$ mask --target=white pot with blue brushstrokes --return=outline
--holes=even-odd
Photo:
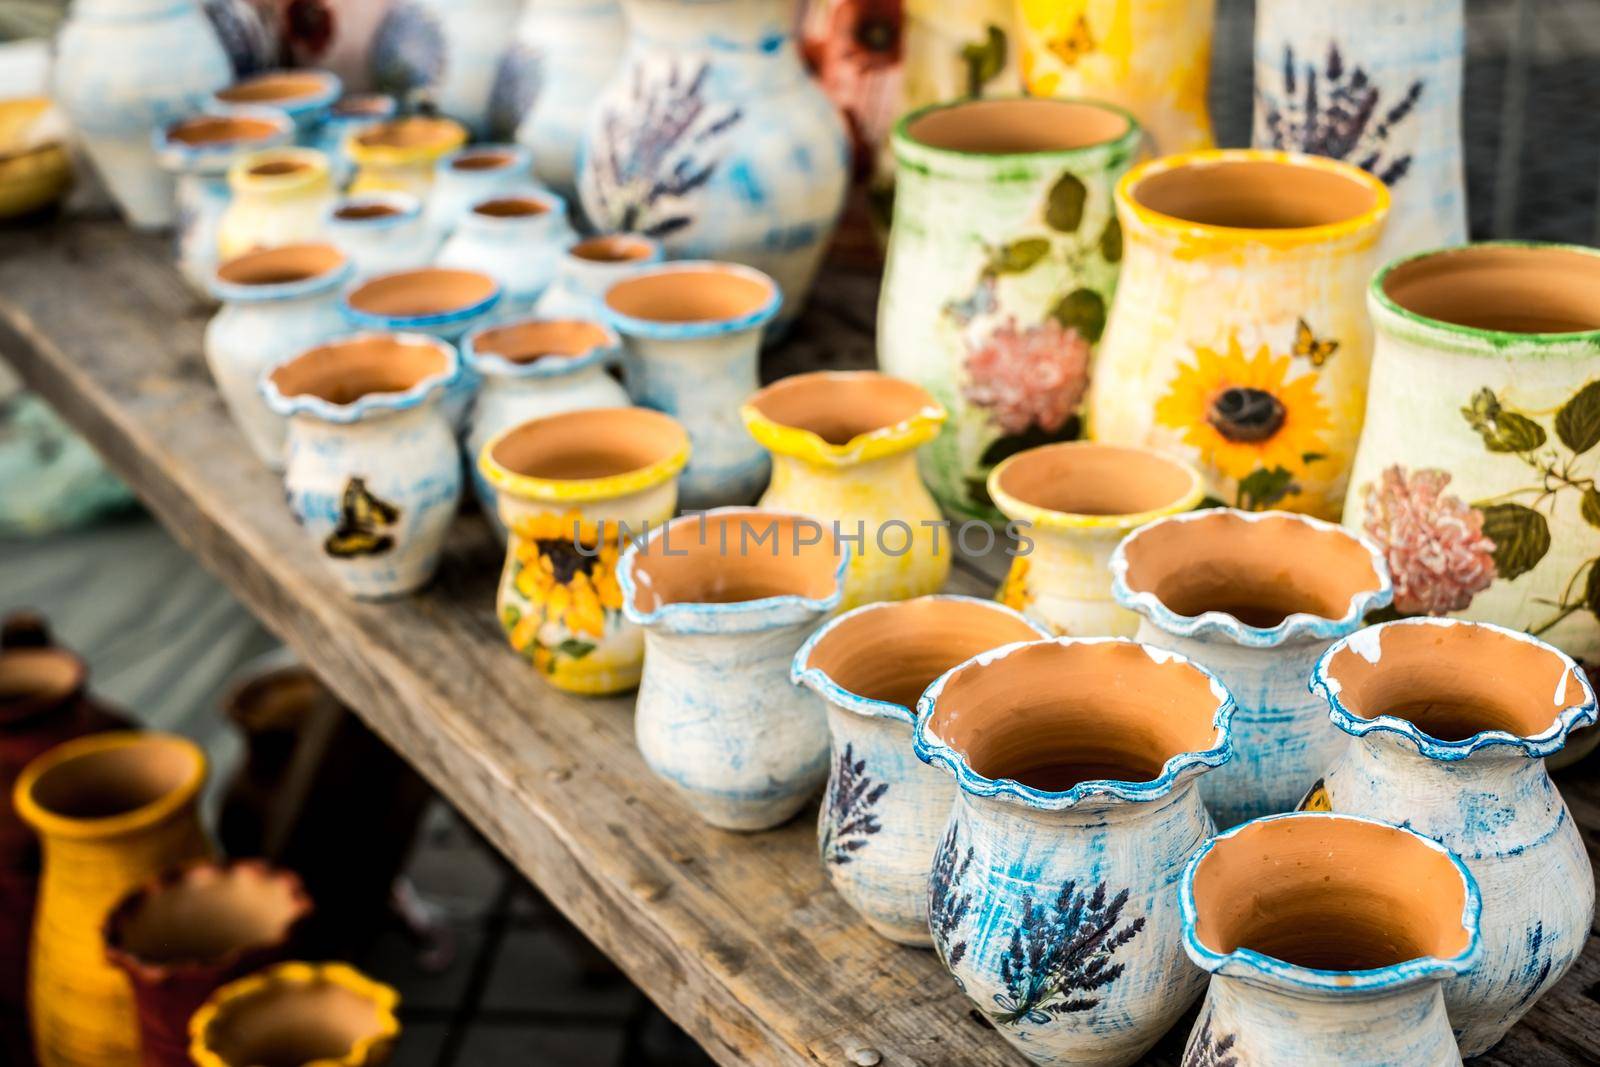
[[[341,95],[343,87],[341,79],[331,71],[314,69],[277,69],[250,75],[216,92],[208,104],[208,110],[218,113],[230,113],[240,107],[260,107],[273,108],[288,116],[295,126],[297,143],[310,148],[313,144],[313,136]]]
[[[367,278],[383,274],[420,268],[431,262],[439,246],[439,239],[424,221],[422,200],[412,194],[392,191],[350,195],[334,202],[324,217],[323,232],[325,239],[339,247],[351,259],[357,278]]]
[[[641,269],[662,261],[660,242],[632,234],[598,235],[575,242],[566,249],[558,266],[555,279],[534,309],[540,316],[553,318],[572,317],[591,319],[602,316],[604,296],[612,285]]]
[[[532,157],[525,147],[513,144],[480,144],[460,149],[441,158],[435,166],[433,183],[428,194],[426,212],[428,223],[443,239],[450,236],[475,203],[498,194],[524,189],[534,183],[531,173]]]
[[[1215,830],[1194,780],[1229,759],[1233,700],[1219,679],[1182,656],[1120,638],[1060,638],[1008,645],[979,655],[942,676],[918,700],[914,745],[918,758],[953,775],[959,791],[929,881],[930,928],[938,955],[970,999],[1005,1039],[1035,1063],[1113,1067],[1138,1062],[1201,993],[1206,979],[1184,959],[1175,883],[1191,855]]]
[[[322,120],[311,132],[307,142],[308,146],[323,152],[329,161],[330,171],[336,188],[344,189],[355,172],[355,165],[345,148],[349,138],[393,118],[399,108],[394,97],[379,93],[348,94],[335,102]]]
[[[537,88],[537,65],[513,41],[521,0],[390,0],[366,53],[372,82],[386,92],[427,102],[437,111],[470,127],[476,139],[510,137]]]
[[[1112,591],[1117,603],[1141,616],[1136,640],[1181,653],[1218,674],[1238,704],[1232,723],[1234,759],[1201,780],[1200,793],[1219,828],[1226,829],[1252,818],[1293,810],[1313,781],[1344,750],[1347,740],[1328,720],[1325,703],[1308,690],[1313,665],[1334,641],[1361,628],[1368,613],[1392,602],[1392,585],[1381,553],[1373,543],[1337,525],[1293,513],[1214,508],[1167,517],[1145,525],[1123,539],[1111,556]]]
[[[1596,696],[1583,671],[1567,655],[1527,634],[1484,623],[1438,618],[1412,618],[1378,625],[1345,638],[1329,649],[1313,670],[1312,689],[1330,704],[1332,723],[1351,738],[1343,754],[1309,793],[1301,806],[1398,822],[1441,842],[1462,856],[1479,885],[1483,897],[1482,958],[1470,971],[1445,983],[1445,999],[1463,1056],[1474,1057],[1491,1048],[1570,968],[1584,949],[1594,917],[1595,881],[1583,840],[1544,762],[1563,747],[1572,731],[1597,721]]]
[[[645,631],[645,659],[635,718],[636,740],[645,761],[708,824],[733,831],[759,831],[785,823],[816,795],[828,776],[829,735],[824,715],[811,696],[790,684],[789,671],[796,650],[841,601],[849,550],[817,521],[787,513],[746,508],[723,508],[674,520],[632,545],[622,557],[618,572],[625,617]]]
[[[566,204],[551,193],[527,185],[494,193],[474,203],[458,222],[434,260],[438,266],[482,271],[497,278],[505,294],[496,314],[500,318],[530,314],[555,277],[564,249],[573,237],[566,221]]]

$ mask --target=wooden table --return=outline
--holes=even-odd
[[[458,521],[439,578],[419,596],[375,606],[338,596],[284,505],[279,478],[256,462],[221,406],[201,358],[201,330],[207,315],[172,268],[165,240],[131,234],[111,219],[81,219],[0,232],[0,353],[96,446],[179,541],[212,571],[676,1021],[723,1064],[980,1065],[1022,1063],[954,986],[931,953],[898,947],[871,933],[831,890],[817,859],[811,816],[772,832],[741,836],[705,827],[646,769],[633,743],[632,697],[587,701],[553,692],[506,646],[492,612],[500,554],[481,520]],[[1600,937],[1593,936],[1578,966],[1483,1063],[1522,1065],[1600,1063]],[[800,368],[870,366],[875,284],[871,278],[831,272],[791,339],[767,361],[769,376]],[[1600,848],[1600,791],[1593,759],[1561,782],[1592,851]],[[951,587],[987,596],[994,583],[978,564],[961,560]],[[1171,1033],[1149,1062],[1177,1064],[1188,1020]]]

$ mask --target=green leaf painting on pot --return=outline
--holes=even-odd
[[[898,185],[879,320],[879,363],[884,372],[923,384],[951,414],[943,434],[922,453],[923,476],[942,506],[953,515],[999,521],[984,484],[993,465],[1026,448],[1080,438],[1092,356],[1105,328],[1124,247],[1111,191],[1136,154],[1141,132],[1129,114],[1105,104],[1058,100],[1004,99],[957,103],[922,110],[905,118],[894,132]]]

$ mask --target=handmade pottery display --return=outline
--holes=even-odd
[[[1328,5],[1298,3],[1293,0],[1265,0],[1257,5],[1255,31],[1253,144],[1257,147],[1302,152],[1343,160],[1371,171],[1391,187],[1392,207],[1379,244],[1379,260],[1464,243],[1468,236],[1461,125],[1465,33],[1463,0],[1412,0],[1399,4],[1377,0]]]
[[[1036,1063],[1118,1065],[1136,1063],[1201,993],[1206,979],[1183,961],[1180,912],[1173,885],[1190,856],[1214,831],[1194,780],[1229,759],[1232,699],[1217,678],[1175,653],[1112,638],[1061,638],[1010,645],[980,654],[936,680],[918,700],[914,745],[918,758],[953,775],[959,790],[929,881],[930,926],[936,951],[967,995],[1007,1041]]]
[[[691,453],[685,428],[670,417],[644,409],[620,407],[581,410],[537,418],[504,431],[477,454],[480,473],[498,495],[499,517],[510,533],[495,609],[513,649],[528,659],[553,686],[571,692],[600,695],[626,691],[638,685],[645,651],[640,628],[625,619],[617,569],[622,542],[670,519],[677,508],[677,478]]]
[[[263,376],[261,388],[269,408],[289,420],[284,485],[290,510],[320,554],[339,587],[353,598],[379,599],[413,592],[432,579],[461,491],[461,461],[454,435],[439,406],[442,396],[459,373],[458,355],[449,344],[421,334],[369,333],[343,337],[302,353]]]
[[[992,465],[1026,447],[1080,437],[1091,356],[1102,335],[1122,256],[1121,233],[1112,208],[1112,187],[1133,160],[1141,134],[1127,113],[1100,104],[1023,99],[942,105],[909,116],[896,127],[897,189],[878,322],[878,361],[882,371],[923,385],[951,413],[944,434],[922,454],[923,475],[946,512],[964,518],[999,519],[984,489]]]
[[[604,319],[623,337],[625,377],[629,394],[636,403],[668,413],[685,423],[695,450],[681,480],[680,503],[685,510],[751,502],[768,482],[769,458],[742,427],[738,408],[758,387],[758,360],[763,330],[777,312],[782,298],[774,280],[758,271],[729,263],[675,262],[644,268],[606,290]]]
[[[1561,749],[1572,730],[1596,722],[1596,697],[1584,674],[1568,656],[1528,635],[1488,624],[1419,617],[1386,623],[1347,636],[1328,650],[1314,668],[1311,688],[1329,703],[1333,725],[1352,737],[1344,752],[1311,788],[1301,806],[1397,822],[1443,843],[1462,857],[1483,894],[1482,957],[1470,971],[1446,982],[1444,996],[1463,1057],[1486,1052],[1565,974],[1583,950],[1594,918],[1595,880],[1583,840],[1543,760]]]
[[[301,144],[307,144],[342,93],[342,83],[338,76],[329,71],[310,69],[282,69],[255,74],[217,91],[212,98],[213,107],[224,110],[239,106],[268,107],[279,111],[293,120]]]
[[[1117,546],[1109,560],[1116,603],[1141,615],[1136,637],[1142,642],[1179,652],[1214,671],[1238,703],[1232,723],[1234,758],[1201,781],[1200,792],[1219,828],[1226,829],[1249,819],[1293,810],[1306,786],[1344,750],[1348,739],[1329,723],[1325,703],[1308,690],[1312,667],[1333,641],[1361,629],[1369,612],[1389,605],[1393,588],[1376,545],[1327,522],[1283,512],[1252,513],[1217,507],[1159,519],[1138,528]]]
[[[1007,644],[1049,636],[1046,631],[1011,610],[990,602],[962,596],[928,596],[895,603],[870,604],[839,616],[816,631],[794,656],[790,680],[815,692],[827,710],[831,742],[829,780],[819,813],[818,838],[821,860],[836,890],[879,934],[906,945],[930,946],[928,884],[934,854],[944,833],[955,794],[954,784],[941,772],[916,760],[910,742],[917,696],[942,673],[980,653]]]
[[[632,234],[596,236],[577,241],[567,247],[557,267],[555,279],[534,308],[540,316],[549,318],[564,317],[600,318],[603,314],[605,292],[613,285],[640,269],[659,262],[663,258],[659,242]]]
[[[515,32],[516,47],[534,63],[540,73],[537,90],[514,135],[517,141],[531,149],[535,176],[573,205],[577,205],[578,155],[592,109],[616,69],[626,45],[627,29],[620,0],[527,0]]]
[[[1467,973],[1481,956],[1479,888],[1459,858],[1440,844],[1410,830],[1369,820],[1328,814],[1298,813],[1257,819],[1207,842],[1189,863],[1181,884],[1184,946],[1193,962],[1213,976],[1199,1018],[1191,1031],[1183,1062],[1188,1065],[1283,1064],[1334,1067],[1358,1064],[1460,1065],[1440,982]]]
[[[420,102],[468,126],[477,138],[510,136],[540,83],[538,65],[513,44],[521,0],[392,0],[371,42],[368,60],[374,82],[382,89]]]
[[[174,865],[209,858],[211,850],[198,819],[197,800],[206,772],[205,756],[194,743],[176,736],[156,733],[110,732],[65,742],[32,761],[17,781],[13,797],[19,815],[40,837],[44,859],[32,942],[29,1000],[34,1049],[41,1067],[138,1067],[140,1040],[131,991],[124,975],[106,959],[102,927],[109,911],[125,893]]]
[[[311,148],[276,148],[238,158],[229,169],[227,180],[232,196],[216,225],[219,258],[226,260],[250,251],[315,240],[335,196],[325,156]]]
[[[527,149],[517,145],[475,145],[454,152],[440,159],[435,167],[435,178],[427,200],[428,224],[443,237],[448,236],[479,201],[498,195],[525,191],[531,183],[531,156]]]
[[[505,294],[497,313],[504,316],[528,315],[554,279],[564,249],[572,236],[565,217],[565,205],[553,195],[525,185],[478,201],[458,220],[454,232],[439,251],[435,261],[440,267],[479,270],[495,277]]]
[[[916,450],[938,434],[946,414],[924,388],[871,371],[805,373],[784,378],[750,397],[740,411],[748,432],[773,455],[771,481],[760,501],[761,507],[805,514],[822,521],[853,548],[841,607],[936,593],[945,583],[956,546],[956,532],[948,528],[917,472]]]
[[[401,1033],[396,991],[341,963],[282,963],[224,986],[212,995],[190,1021],[190,1054],[195,1067],[249,1067],[260,1064],[327,1064],[342,1067],[376,1067],[388,1061]]]
[[[1089,435],[1107,443],[1152,446],[1192,460],[1203,470],[1212,497],[1249,511],[1276,507],[1337,519],[1362,422],[1371,352],[1371,328],[1362,298],[1389,200],[1383,182],[1352,165],[1315,157],[1249,150],[1187,153],[1142,164],[1117,184],[1117,210],[1126,240],[1125,268],[1089,391]]]
[[[1023,91],[1018,64],[1015,0],[905,0],[902,85],[902,110],[948,101],[996,95],[1013,96]]]
[[[426,199],[432,189],[437,161],[464,145],[468,135],[466,128],[453,120],[420,115],[411,115],[370,126],[349,135],[345,143],[345,153],[357,169],[348,190],[353,194],[387,191],[405,192]]]
[[[328,158],[335,186],[342,189],[348,184],[355,169],[355,164],[348,154],[347,147],[351,137],[394,118],[398,105],[393,97],[378,93],[349,94],[335,102],[311,135],[308,146],[321,150]]]
[[[630,231],[661,240],[669,255],[680,258],[729,260],[757,268],[775,279],[784,302],[773,329],[781,331],[801,310],[842,208],[849,170],[849,145],[841,117],[821,89],[807,76],[794,41],[795,0],[622,0],[632,37],[621,67],[595,105],[580,158],[579,188],[586,216],[600,231]]]
[[[425,223],[422,201],[409,193],[385,192],[342,197],[331,206],[324,221],[323,236],[328,242],[337,246],[350,258],[357,277],[363,278],[420,268],[431,262],[439,246],[438,235]]]

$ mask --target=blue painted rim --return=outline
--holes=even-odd
[[[499,320],[474,330],[463,339],[460,348],[462,357],[469,368],[486,377],[521,379],[553,379],[570,376],[595,366],[615,361],[620,351],[621,341],[617,334],[603,323],[575,317],[561,317],[549,318],[535,315]],[[555,358],[541,358],[526,362],[516,362],[494,353],[477,352],[477,340],[486,333],[532,323],[574,321],[593,325],[604,332],[606,340],[577,355],[560,355]]]
[[[189,120],[200,117],[228,117],[254,120],[271,124],[275,129],[271,135],[260,137],[245,137],[195,144],[170,139],[170,131],[188,119],[158,127],[152,131],[151,142],[159,162],[164,168],[175,171],[193,171],[208,167],[224,170],[236,157],[245,153],[291,145],[296,131],[293,123],[280,109],[257,106],[239,106],[228,109],[224,114],[209,113],[205,116],[188,116]]]
[[[671,273],[716,271],[735,274],[770,286],[770,297],[762,306],[744,315],[726,319],[668,322],[636,318],[616,312],[608,304],[603,293],[600,299],[601,309],[607,323],[620,334],[650,339],[685,340],[721,336],[763,327],[775,317],[782,304],[783,296],[777,282],[764,272],[740,264],[706,260],[679,260],[645,266],[613,284],[637,281],[641,278]]]
[[[484,168],[454,172],[458,176],[469,179],[473,176],[481,176],[498,180],[508,171],[530,172],[530,182],[533,159],[531,151],[525,146],[514,142],[493,142],[466,145],[440,158],[435,164],[435,172],[451,171],[456,161],[465,157],[495,155],[506,155],[511,157],[505,165],[489,168]]]
[[[385,229],[416,221],[422,217],[422,200],[410,194],[396,191],[387,191],[342,196],[333,203],[324,214],[324,224],[330,229],[372,230]],[[384,206],[395,209],[396,214],[354,218],[340,218],[337,214],[340,210],[364,205]]]
[[[489,275],[494,284],[492,292],[482,300],[455,310],[429,315],[407,316],[390,316],[365,312],[351,306],[349,300],[352,293],[362,286],[396,274],[412,273],[410,270],[365,277],[346,290],[341,300],[341,311],[351,324],[372,330],[388,332],[402,332],[420,328],[459,325],[466,323],[492,310],[504,296],[505,290],[501,282]]]
[[[209,286],[211,294],[222,303],[259,303],[300,299],[333,291],[348,282],[354,275],[354,263],[345,255],[338,266],[326,272],[312,277],[289,282],[254,285],[244,285],[225,281],[213,274]]]
[[[278,74],[316,74],[322,86],[317,93],[287,101],[265,104],[234,103],[212,96],[206,110],[212,113],[231,113],[246,107],[266,107],[287,115],[298,124],[303,124],[321,111],[328,111],[343,94],[343,83],[339,76],[331,71],[319,68],[295,68],[261,71],[247,76],[239,81],[249,81]],[[234,87],[237,81],[221,91]]]
[[[553,192],[535,185],[524,185],[503,187],[474,198],[457,225],[469,225],[492,230],[539,224],[546,225],[567,220],[568,206],[564,198]],[[509,199],[529,199],[543,204],[546,210],[536,215],[510,216],[481,215],[475,209],[482,204]]]
[[[366,331],[329,338],[266,370],[258,381],[258,388],[269,408],[281,416],[307,415],[322,421],[338,424],[352,424],[377,415],[391,414],[416,408],[428,402],[452,385],[461,376],[461,363],[454,346],[438,338],[423,334]],[[308,394],[284,396],[270,377],[277,368],[314,349],[377,337],[403,341],[409,344],[435,347],[446,355],[446,370],[422,379],[404,392],[366,394],[349,404],[334,404],[321,397]]]

